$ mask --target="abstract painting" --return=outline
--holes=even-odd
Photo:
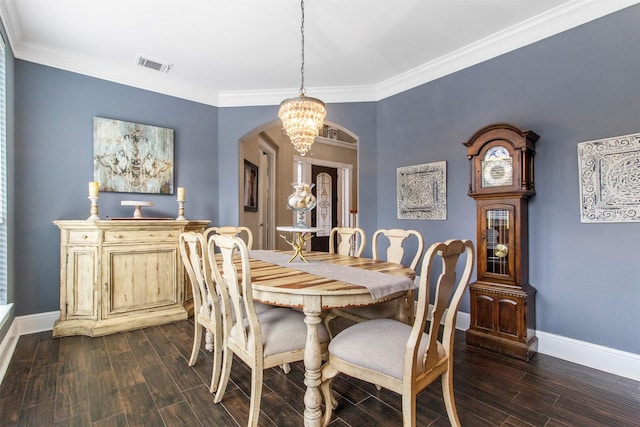
[[[99,191],[112,192],[144,193],[159,194],[173,194],[174,158],[174,133],[172,129],[97,117],[94,117],[94,180],[99,183]]]
[[[397,214],[399,219],[446,220],[446,160],[418,165],[397,168]]]
[[[578,143],[578,159],[580,194],[580,208],[581,222],[586,223],[619,222],[635,222],[640,221],[640,133]]]

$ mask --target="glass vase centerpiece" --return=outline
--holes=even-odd
[[[301,183],[291,183],[295,190],[292,194],[288,196],[287,203],[290,208],[296,212],[296,223],[293,227],[300,228],[309,228],[305,222],[305,216],[306,212],[310,211],[316,207],[317,203],[316,197],[312,194],[311,190],[315,184],[310,184],[299,182]]]

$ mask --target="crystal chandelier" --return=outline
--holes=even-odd
[[[325,105],[321,100],[314,98],[305,96],[306,91],[304,87],[304,0],[301,0],[302,19],[301,32],[302,55],[301,76],[301,84],[298,97],[285,99],[281,104],[278,115],[282,122],[285,130],[295,148],[301,156],[304,156],[310,148],[323,125],[323,121],[326,115]]]

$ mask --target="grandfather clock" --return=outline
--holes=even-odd
[[[510,124],[498,123],[479,129],[465,144],[470,165],[470,182],[468,195],[476,200],[477,218],[477,281],[470,285],[470,327],[466,333],[466,343],[529,361],[537,350],[537,338],[535,334],[535,288],[529,284],[528,231],[528,200],[535,194],[534,179],[534,165],[535,143],[540,136],[531,131],[524,131]]]

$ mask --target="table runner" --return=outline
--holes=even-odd
[[[309,264],[297,259],[289,263],[290,254],[282,253],[266,250],[253,250],[249,252],[251,258],[308,273],[348,283],[365,287],[368,289],[372,298],[377,299],[399,292],[411,290],[415,288],[414,281],[407,277],[367,270],[355,267],[341,265],[328,262],[309,260]]]

